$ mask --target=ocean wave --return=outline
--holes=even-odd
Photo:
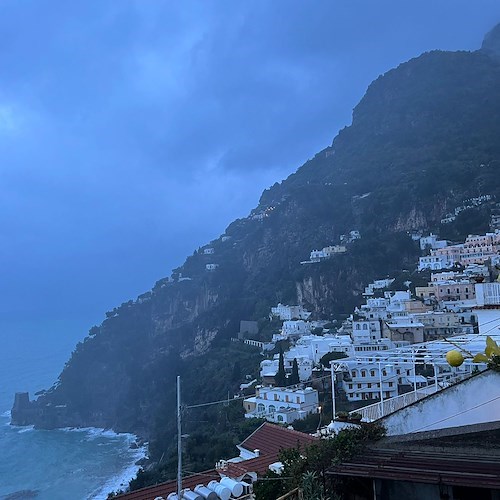
[[[98,438],[115,439],[121,439],[126,440],[129,444],[137,439],[134,434],[126,433],[118,433],[113,430],[93,427],[66,427],[66,428],[57,429],[62,432],[67,432],[74,433],[78,432],[86,434],[86,440],[94,440]]]
[[[29,432],[36,430],[35,429],[34,425],[30,425],[32,426],[20,427],[22,428],[16,427],[20,429],[16,432],[19,434],[21,434]]]
[[[0,416],[6,418],[11,418],[11,410],[6,410],[8,411],[3,412]]]
[[[102,487],[87,497],[87,500],[105,500],[110,492],[121,490],[128,488],[129,481],[135,477],[140,467],[137,462],[142,459],[147,458],[148,454],[147,445],[130,451],[130,455],[131,459],[130,462],[120,473],[106,481]],[[132,435],[135,439],[137,437]]]

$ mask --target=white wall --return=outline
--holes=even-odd
[[[500,372],[486,371],[472,378],[448,388],[394,413],[384,418],[380,421],[387,429],[387,435],[397,435],[485,423],[500,420]]]

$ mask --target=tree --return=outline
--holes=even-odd
[[[284,357],[282,348],[280,347],[279,359],[278,370],[275,376],[275,382],[276,386],[280,387],[284,387],[286,384],[286,374],[284,366]]]
[[[234,382],[235,382],[239,381],[242,377],[242,373],[241,366],[239,361],[235,361],[232,372],[231,380]]]
[[[288,380],[289,381],[289,385],[295,385],[299,383],[300,382],[299,375],[298,367],[298,363],[296,358],[294,358],[292,366],[292,370]]]

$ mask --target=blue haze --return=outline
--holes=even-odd
[[[165,276],[196,248],[219,235],[233,218],[246,216],[264,188],[283,178],[330,142],[339,129],[350,123],[351,112],[372,79],[403,61],[429,50],[476,50],[486,32],[500,21],[499,0],[422,0],[414,3],[397,0],[320,0],[312,3],[295,0],[237,2],[226,0],[169,2],[138,0],[88,0],[79,3],[60,0],[3,0],[0,7],[0,212],[0,414],[9,409],[16,389],[34,391],[51,386],[78,340],[111,309],[149,289],[155,280]],[[118,456],[127,444],[84,434],[23,432],[3,426],[0,435],[0,494],[27,487],[28,479],[62,476],[62,466],[75,471],[76,484],[100,480],[81,469],[91,448],[96,463],[112,463],[105,442],[112,442]],[[125,455],[109,474],[118,474],[128,460]],[[73,457],[77,449],[83,462]]]

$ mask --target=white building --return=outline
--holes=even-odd
[[[302,389],[278,388],[258,387],[254,397],[244,399],[243,403],[246,413],[244,418],[264,418],[269,421],[279,423],[288,424],[298,419],[302,419],[309,415],[318,411],[318,392],[314,389],[310,387]]]
[[[284,361],[285,371],[289,374],[291,373],[294,359],[297,360],[299,376],[300,382],[305,382],[311,379],[314,366],[314,362],[307,356],[302,355],[298,355],[291,357],[288,352],[284,354]],[[265,360],[260,363],[260,375],[264,383],[271,383],[279,369],[279,354],[273,360]]]
[[[435,270],[440,270],[449,268],[453,266],[455,262],[450,262],[447,256],[443,255],[431,255],[429,256],[419,257],[418,271],[422,271],[426,269]]]
[[[368,344],[374,341],[379,340],[382,336],[382,331],[381,324],[380,320],[370,320],[364,319],[362,320],[354,320],[353,323],[352,339],[355,344]]]
[[[425,237],[421,237],[419,241],[420,243],[420,249],[423,251],[428,248],[435,249],[447,247],[448,243],[446,240],[438,240],[438,236],[430,232],[430,235]]]
[[[479,283],[475,285],[476,291],[476,301],[478,306],[487,306],[496,305],[500,306],[500,282],[495,282],[491,283]]]
[[[216,270],[219,266],[218,264],[210,263],[208,265],[207,263],[205,267],[207,271],[212,271]]]
[[[386,288],[387,288],[396,280],[393,278],[388,278],[384,279],[376,280],[374,282],[369,284],[365,288],[365,292],[362,294],[367,296],[374,295],[374,291]]]
[[[297,305],[284,305],[280,303],[275,307],[271,307],[271,316],[275,316],[280,318],[282,320],[290,320],[299,319],[306,320],[310,317],[311,313],[306,310],[301,306]]]
[[[413,375],[413,367],[396,367],[383,363],[365,363],[354,360],[346,360],[345,364],[348,369],[344,374],[342,382],[342,386],[346,394],[349,401],[375,400],[380,398],[382,391],[382,399],[387,399],[398,395],[398,385],[401,378]]]
[[[214,248],[210,247],[203,249],[203,254],[206,255],[211,255],[215,253]]]

